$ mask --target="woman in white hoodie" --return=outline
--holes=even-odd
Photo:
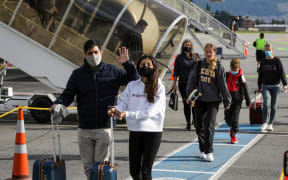
[[[119,99],[118,104],[115,108],[111,108],[108,112],[110,116],[117,116],[118,119],[126,118],[127,125],[130,132],[129,139],[129,157],[130,173],[133,179],[134,180],[152,180],[151,174],[153,163],[160,145],[163,128],[166,104],[165,88],[158,78],[159,72],[155,59],[151,56],[142,56],[137,64],[137,69],[142,78],[138,80],[130,82],[122,93]]]

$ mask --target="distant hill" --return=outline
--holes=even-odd
[[[206,8],[207,2],[210,7],[212,12],[219,11],[223,10],[228,12],[233,15],[248,16],[249,16],[270,21],[272,18],[277,19],[282,19],[286,21],[287,23],[288,17],[288,0],[226,0],[222,3],[218,2],[211,2],[208,0],[193,0],[193,3],[204,8]]]

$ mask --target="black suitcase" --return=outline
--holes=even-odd
[[[55,133],[53,121],[53,117],[51,114],[51,123],[53,138],[53,157],[51,158],[42,158],[44,159],[34,161],[33,166],[33,172],[32,179],[35,180],[66,180],[66,173],[65,160],[62,159],[61,149],[60,134],[58,124],[56,124],[57,133],[58,139],[58,150],[59,156],[56,156],[56,152]]]

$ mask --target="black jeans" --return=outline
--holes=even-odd
[[[187,83],[178,83],[178,87],[183,101],[184,107],[184,113],[187,124],[187,125],[189,124],[190,126],[191,122],[191,105],[186,103],[187,96],[186,93],[186,89]],[[195,108],[192,108],[193,123],[195,120]]]
[[[264,58],[265,60],[266,54],[265,56],[265,51],[263,50],[256,50],[256,61],[260,61],[261,62]]]
[[[241,108],[241,104],[231,104],[230,108],[229,109],[224,111],[224,118],[229,127],[231,127],[234,134],[235,135],[239,130],[239,116]]]
[[[136,132],[130,131],[129,140],[129,155],[130,175],[132,176],[133,180],[152,180],[152,167],[161,142],[162,132]]]
[[[219,102],[207,102],[197,101],[196,104],[196,122],[195,126],[196,128],[196,132],[198,136],[199,146],[200,152],[204,152],[205,154],[212,153],[213,151],[213,143],[214,133],[216,118],[219,106]]]

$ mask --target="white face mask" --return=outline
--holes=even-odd
[[[86,58],[89,65],[94,66],[98,66],[100,63],[102,59],[102,57],[99,53],[98,55],[92,54],[94,55],[87,56]]]

